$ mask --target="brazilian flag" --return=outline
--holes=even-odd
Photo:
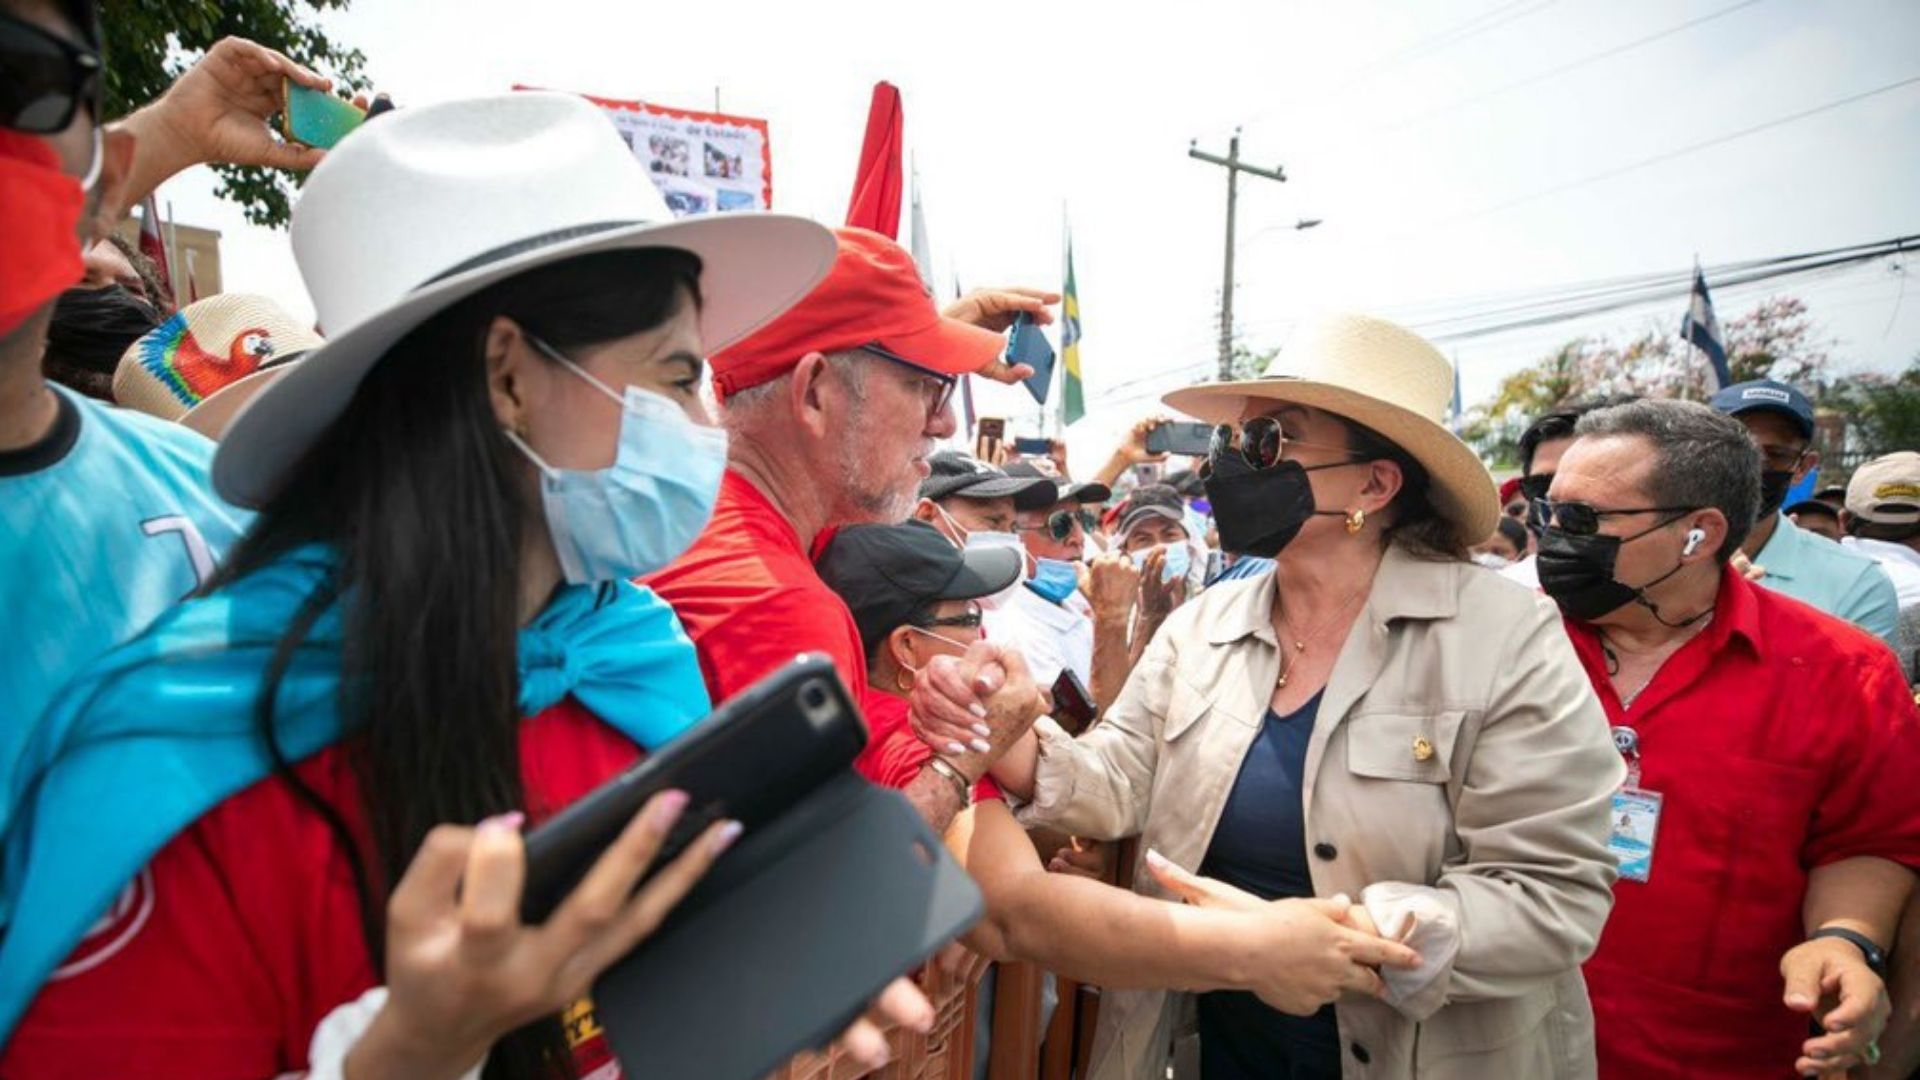
[[[1066,244],[1061,333],[1060,337],[1063,360],[1063,423],[1070,425],[1085,415],[1083,387],[1079,345],[1081,336],[1080,315],[1069,235]]]

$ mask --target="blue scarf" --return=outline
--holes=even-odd
[[[271,761],[256,730],[253,713],[269,658],[297,612],[332,570],[332,557],[325,548],[300,548],[208,597],[190,599],[161,616],[147,631],[92,663],[58,695],[26,743],[15,774],[0,787],[0,929],[0,1043],[4,1042],[48,975],[68,956],[116,895],[163,846],[214,806],[271,774]],[[625,584],[564,587],[519,637],[519,708],[529,717],[569,696],[650,751],[679,735],[705,715],[709,703],[693,646],[669,608],[649,591]],[[292,657],[278,689],[274,714],[280,745],[289,761],[301,760],[339,741],[346,731],[338,711],[342,634],[338,603],[323,614]]]

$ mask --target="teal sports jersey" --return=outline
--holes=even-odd
[[[0,785],[10,781],[21,744],[55,692],[87,663],[127,640],[199,585],[248,525],[251,515],[221,501],[212,491],[209,473],[214,443],[181,425],[86,399],[54,385],[61,413],[51,434],[33,446],[0,454]]]

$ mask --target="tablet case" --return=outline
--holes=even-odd
[[[978,919],[984,907],[979,890],[901,794],[875,787],[851,771],[825,784],[758,833],[746,834],[679,905],[655,935],[601,976],[594,988],[594,1008],[627,1077],[759,1080],[801,1050],[824,1047],[861,1014],[888,982],[912,970]]]

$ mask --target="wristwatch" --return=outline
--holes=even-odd
[[[1836,938],[1848,941],[1860,949],[1864,955],[1868,967],[1877,975],[1884,979],[1887,972],[1887,960],[1885,952],[1871,939],[1865,935],[1847,928],[1835,926],[1819,928],[1809,936],[1808,940],[1827,938]]]

